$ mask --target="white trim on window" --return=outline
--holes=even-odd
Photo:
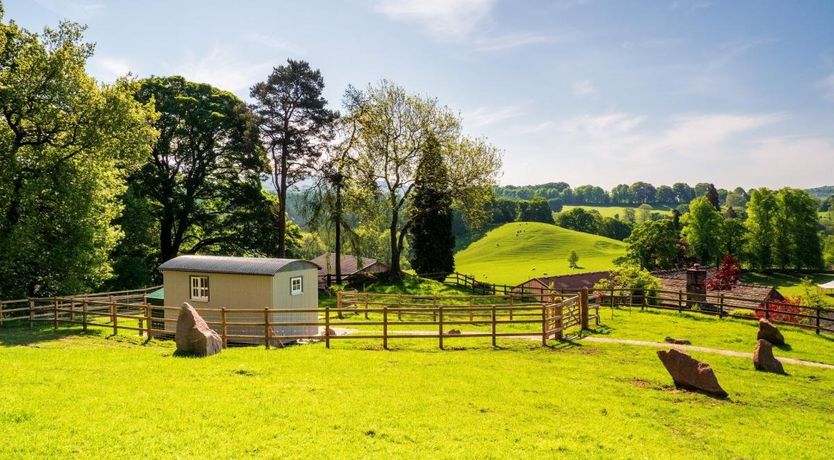
[[[290,293],[294,296],[303,294],[303,278],[304,277],[300,276],[290,278]]]
[[[204,302],[209,302],[209,276],[190,276],[190,295],[189,300]]]

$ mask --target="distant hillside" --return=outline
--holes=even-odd
[[[604,270],[612,268],[614,259],[624,254],[626,245],[619,241],[595,235],[575,231],[548,224],[527,222],[505,224],[488,232],[485,236],[457,254],[455,258],[457,271],[475,276],[477,279],[502,284],[517,284],[533,277],[551,275]],[[579,269],[570,269],[567,258],[572,249],[579,255]]]
[[[834,194],[834,186],[823,186],[819,187],[804,190],[816,198],[824,199],[830,197]]]

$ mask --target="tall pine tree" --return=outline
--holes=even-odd
[[[411,266],[419,275],[429,275],[433,278],[441,280],[454,271],[454,259],[453,254],[455,239],[452,230],[452,197],[449,188],[449,177],[447,168],[442,158],[440,144],[434,136],[430,135],[425,144],[415,182],[415,189],[411,225],[409,232],[412,253]]]

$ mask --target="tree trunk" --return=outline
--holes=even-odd
[[[160,253],[159,262],[162,263],[176,256],[178,251],[178,247],[175,247],[173,233],[174,217],[172,211],[167,206],[163,208],[163,215],[160,224]]]
[[[282,143],[282,148],[280,172],[279,203],[278,230],[279,245],[278,250],[278,258],[286,258],[286,207],[287,185],[287,160],[288,148],[286,143]]]
[[[398,210],[394,206],[392,213],[392,220],[390,228],[390,242],[391,254],[388,274],[399,275],[401,270],[400,265],[400,255],[401,249],[399,245],[397,228],[398,226]]]
[[[341,185],[337,185],[335,190],[336,196],[336,211],[334,216],[335,224],[335,255],[336,265],[335,272],[337,284],[341,284],[342,280],[341,261],[341,224],[342,214],[341,191]]]

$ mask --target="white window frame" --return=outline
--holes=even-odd
[[[202,275],[191,275],[189,278],[189,300],[203,302],[209,302],[209,277]]]
[[[299,295],[303,295],[303,276],[296,276],[290,278],[290,293],[292,296]],[[297,290],[294,285],[297,280],[298,285]]]

